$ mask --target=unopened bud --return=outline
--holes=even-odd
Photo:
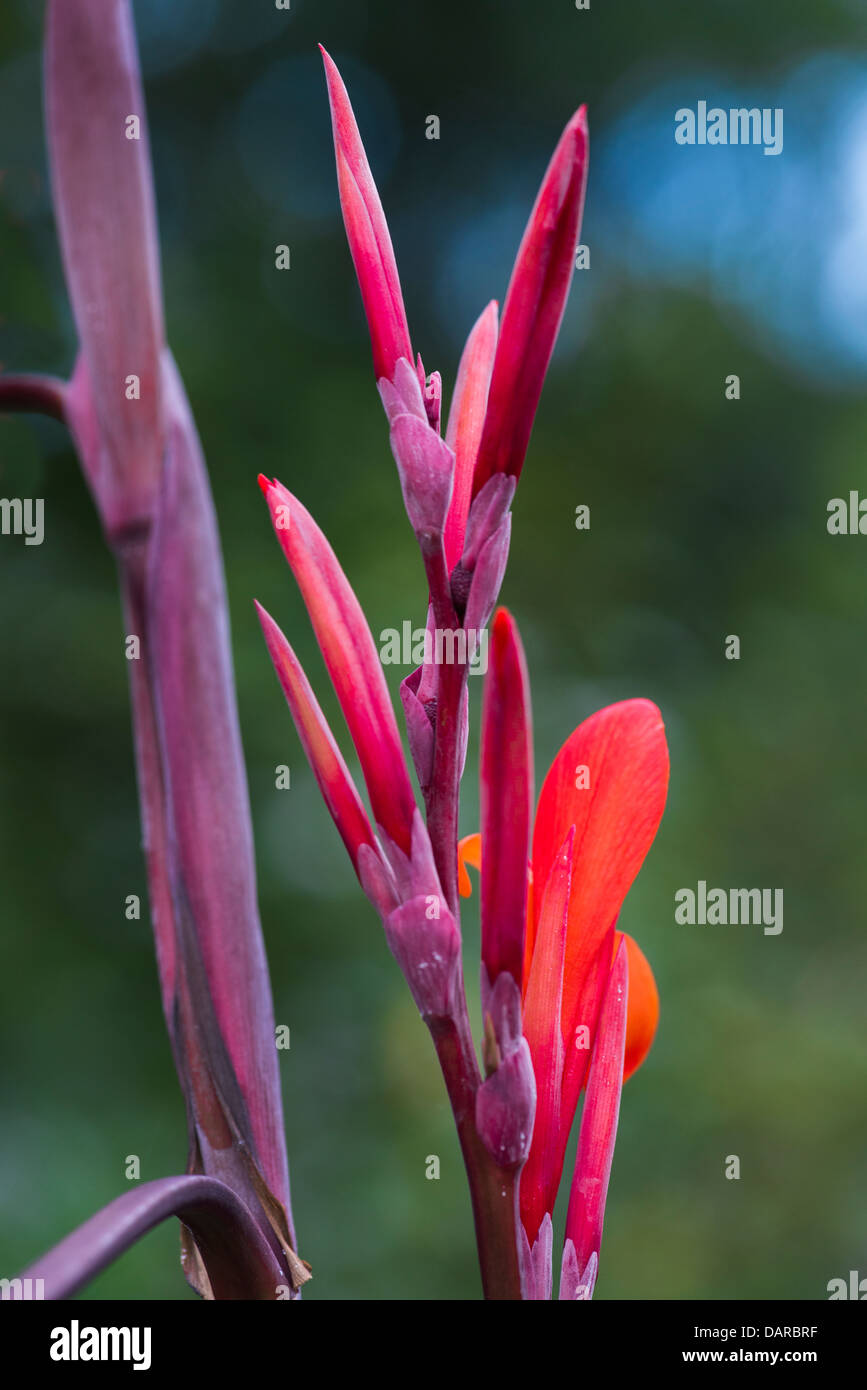
[[[454,453],[431,426],[414,415],[400,414],[392,421],[390,439],[393,454],[398,468],[406,511],[413,529],[419,537],[441,535],[444,529],[452,491],[455,460]]]
[[[427,708],[419,699],[417,694],[423,668],[418,668],[401,682],[400,695],[404,711],[409,746],[413,762],[422,792],[426,795],[433,771],[434,745],[434,728]]]
[[[521,1266],[521,1278],[524,1299],[528,1301],[547,1301],[551,1300],[553,1275],[552,1268],[553,1228],[551,1215],[546,1213],[540,1226],[538,1234],[531,1249],[525,1230],[522,1225],[521,1232],[522,1239],[519,1251]]]
[[[497,600],[505,571],[509,551],[511,524],[511,515],[507,515],[497,531],[490,538],[480,552],[473,576],[464,617],[464,626],[469,631],[481,631],[485,629]]]
[[[516,1168],[523,1164],[529,1151],[535,1115],[536,1087],[529,1046],[523,1037],[510,1055],[504,1056],[499,1067],[482,1084],[476,1094],[476,1128],[483,1142],[500,1168]]]
[[[424,390],[424,399],[427,416],[430,425],[439,435],[441,426],[441,415],[442,393],[441,374],[435,370],[427,381]]]
[[[416,416],[424,423],[428,420],[422,389],[415,370],[406,358],[400,358],[396,364],[392,380],[382,377],[377,384],[381,399],[390,425],[402,414],[410,414]]]
[[[590,1301],[592,1297],[598,1272],[598,1253],[593,1251],[583,1271],[579,1269],[579,1263],[573,1241],[567,1237],[564,1246],[560,1280],[559,1301]]]
[[[457,926],[443,899],[436,895],[422,895],[408,901],[391,913],[384,923],[388,944],[406,979],[418,1009],[425,1021],[452,1016],[454,1009],[460,962],[460,937]]]
[[[516,486],[516,478],[501,473],[489,479],[473,501],[469,512],[460,565],[471,574],[474,570],[480,553],[491,537],[500,527],[510,508]]]

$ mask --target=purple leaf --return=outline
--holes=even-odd
[[[150,661],[167,805],[168,852],[175,917],[175,950],[190,972],[196,965],[183,932],[188,917],[218,1026],[249,1117],[250,1132],[244,1136],[271,1192],[288,1211],[289,1194],[271,994],[258,914],[249,803],[232,677],[226,600],[215,517],[201,451],[177,371],[169,359],[164,379],[169,431],[164,480],[149,557],[147,611],[152,621],[144,641]],[[242,1116],[234,1116],[243,1131]]]
[[[66,277],[99,429],[100,448],[96,458],[88,461],[91,485],[109,536],[150,519],[158,488],[163,442],[160,391],[160,356],[164,340],[157,234],[144,99],[140,80],[131,10],[128,0],[51,0],[47,13],[45,56],[46,117],[55,210]]]

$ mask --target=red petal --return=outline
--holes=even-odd
[[[599,1252],[606,1199],[618,1123],[627,1022],[628,969],[627,950],[622,944],[612,966],[601,1012],[582,1117],[566,1227],[566,1239],[573,1242],[579,1270],[584,1270],[593,1254]]]
[[[536,1080],[537,1104],[531,1149],[521,1175],[520,1190],[521,1220],[531,1244],[535,1241],[545,1214],[553,1211],[563,1160],[560,1152],[561,1112],[561,1092],[564,1052],[561,1018],[563,974],[567,936],[568,912],[575,840],[574,829],[570,829],[552,866],[541,904],[537,945],[529,975],[523,1018],[523,1033],[529,1044]]]
[[[278,626],[263,607],[255,604],[269,652],[307,757],[330,813],[351,857],[354,866],[358,871],[358,851],[363,843],[374,847],[374,836],[359,796],[339,749],[301,666],[291,646]]]
[[[656,832],[664,807],[668,781],[668,756],[661,714],[648,700],[632,700],[606,707],[582,723],[560,750],[543,785],[533,832],[533,872],[536,883],[546,881],[552,860],[570,824],[576,827],[575,866],[572,879],[562,1015],[566,1054],[563,1097],[564,1133],[560,1136],[564,1148],[585,1075],[589,1051],[573,1045],[578,1027],[586,1027],[592,1040],[601,993],[608,970],[611,947],[604,944]]]
[[[586,114],[584,106],[568,122],[549,165],[519,249],[506,298],[490,388],[488,408],[473,481],[473,496],[495,472],[520,475],[544,379],[562,318],[574,268],[586,185],[588,144]]]
[[[321,45],[331,109],[340,199],[347,236],[359,283],[371,337],[376,378],[392,379],[397,361],[402,357],[412,362],[413,356],[395,257],[385,217],[345,87],[334,62]]]
[[[484,423],[497,338],[498,305],[493,300],[478,319],[469,336],[461,358],[447,426],[446,441],[454,451],[456,459],[453,491],[445,533],[446,560],[449,573],[461,557],[472,491],[473,475]]]
[[[297,581],[361,764],[375,820],[406,853],[410,853],[412,820],[415,806],[398,730],[377,650],[361,607],[325,536],[300,502],[279,483],[260,479],[271,513],[275,531]]]
[[[481,867],[481,905],[482,959],[492,986],[502,971],[508,971],[520,987],[522,976],[526,917],[527,877],[533,793],[533,765],[528,674],[523,650],[513,617],[501,607],[492,622],[488,672],[484,687],[481,742],[481,841],[485,849]]]

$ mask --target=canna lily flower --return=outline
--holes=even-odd
[[[372,814],[367,812],[292,647],[269,615],[258,609],[266,644],[317,781],[365,892],[380,913],[388,941],[434,1038],[454,1113],[470,1183],[485,1294],[493,1298],[550,1298],[552,1215],[580,1093],[586,1091],[564,1246],[559,1297],[589,1299],[594,1289],[622,1082],[647,1055],[656,1026],[659,1005],[651,970],[636,944],[615,929],[620,908],[655,833],[665,802],[668,766],[661,718],[649,701],[629,701],[599,712],[573,732],[545,779],[534,822],[532,739],[526,663],[514,623],[503,609],[493,621],[482,718],[480,834],[457,844],[458,785],[467,744],[466,673],[428,658],[400,686],[410,750],[425,803],[426,821],[415,808],[380,663],[362,611],[328,543],[304,508],[280,483],[260,479],[276,533],[298,583],[364,775]],[[482,312],[464,348],[444,440],[440,435],[441,384],[413,355],[391,240],[348,97],[335,65],[323,49],[344,221],[369,325],[377,382],[409,519],[418,539],[428,583],[428,632],[484,629],[494,608],[508,555],[511,504],[572,277],[586,182],[587,130],[583,107],[569,122],[551,160],[518,253],[500,325],[496,302]],[[479,1070],[462,988],[459,896],[470,892],[467,863],[481,867],[483,1076]]]
[[[564,1250],[560,1297],[589,1298],[593,1291],[623,1075],[639,1065],[651,1043],[659,1007],[651,971],[636,945],[614,929],[620,906],[654,836],[666,797],[667,759],[660,715],[646,700],[603,710],[576,730],[546,777],[533,829],[533,777],[528,679],[514,622],[503,610],[494,621],[484,702],[481,759],[481,834],[457,846],[458,786],[467,744],[466,673],[428,659],[400,686],[410,749],[425,803],[426,823],[414,807],[380,664],[361,609],[327,542],[307,512],[279,483],[261,480],[276,534],[298,582],[364,774],[373,815],[369,817],[294,651],[268,613],[258,610],[268,649],[323,796],[436,1044],[470,1181],[485,1296],[495,1298],[550,1297],[552,1217],[570,1130],[582,1089],[586,1095]],[[550,162],[518,253],[499,328],[496,302],[482,312],[464,348],[444,440],[440,435],[441,383],[413,357],[392,242],[346,91],[332,59],[324,52],[343,217],[370,330],[376,376],[408,516],[418,539],[429,587],[428,632],[485,629],[494,607],[508,556],[512,500],[573,274],[586,183],[587,129],[583,107],[568,123]],[[479,1073],[461,982],[458,894],[470,891],[466,863],[481,863],[484,1077]]]
[[[567,1227],[561,1297],[590,1297],[594,1283],[622,1081],[640,1066],[651,1046],[658,1018],[658,996],[650,967],[636,943],[614,928],[622,903],[652,842],[664,808],[668,777],[668,759],[662,720],[654,704],[632,699],[603,709],[579,725],[560,750],[544,780],[531,835],[532,765],[529,692],[523,651],[513,618],[502,608],[494,618],[483,705],[481,768],[481,832],[461,842],[461,893],[466,896],[471,888],[465,865],[481,866],[482,991],[487,1028],[499,1044],[497,1016],[490,1003],[505,976],[521,995],[524,1034],[532,1057],[537,1096],[534,1131],[520,1183],[520,1209],[524,1240],[524,1275],[529,1297],[550,1297],[551,1223],[568,1141],[581,1090],[587,1089]]]

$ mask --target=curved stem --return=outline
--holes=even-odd
[[[64,421],[64,403],[67,387],[65,382],[58,378],[33,374],[0,374],[0,411],[5,411],[42,414],[60,421]]]
[[[192,1232],[206,1268],[214,1298],[232,1300],[274,1300],[286,1280],[264,1236],[247,1209],[228,1186],[218,1180],[196,1175],[182,1175],[145,1182],[115,1199],[26,1269],[20,1277],[44,1279],[45,1298],[55,1300],[68,1299],[136,1242],[144,1234],[168,1218],[176,1215]]]

